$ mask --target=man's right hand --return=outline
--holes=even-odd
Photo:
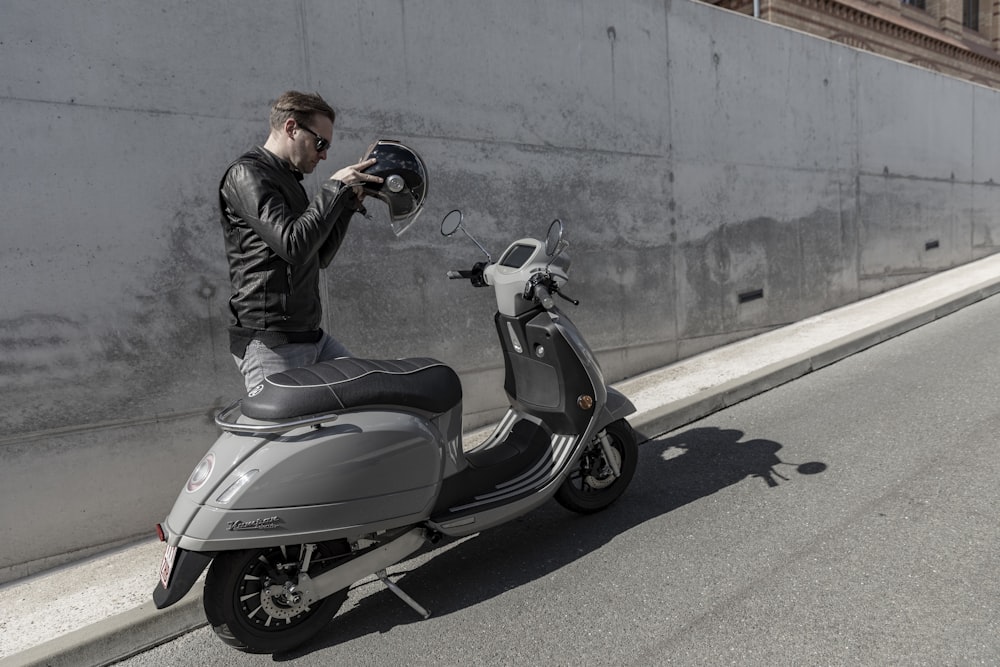
[[[378,176],[367,174],[363,171],[375,164],[377,160],[373,158],[342,168],[331,176],[331,180],[336,180],[341,182],[348,186],[355,186],[362,185],[366,183],[381,183],[384,179]]]

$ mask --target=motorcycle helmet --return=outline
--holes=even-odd
[[[363,187],[366,195],[380,199],[388,206],[390,225],[394,233],[399,236],[414,223],[423,207],[427,191],[427,173],[423,162],[416,152],[396,140],[379,140],[370,146],[364,159],[376,158],[376,162],[364,172],[384,178],[383,183],[366,183]]]

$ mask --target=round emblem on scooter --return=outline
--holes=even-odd
[[[259,394],[264,388],[264,384],[260,384],[251,389],[248,393],[248,397],[252,398]]]

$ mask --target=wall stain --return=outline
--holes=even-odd
[[[0,424],[8,435],[116,420],[157,413],[167,413],[218,402],[217,357],[227,356],[227,350],[214,348],[224,337],[224,299],[228,286],[223,245],[214,208],[206,197],[196,197],[179,203],[172,219],[162,229],[166,235],[166,251],[129,283],[121,286],[119,309],[112,322],[86,316],[74,319],[55,313],[38,313],[0,320],[0,349],[5,350],[0,363],[0,398],[5,405]]]

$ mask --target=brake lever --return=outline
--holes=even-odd
[[[555,294],[560,297],[570,302],[575,306],[580,306],[580,301],[574,299],[567,296],[560,291],[556,291]]]

